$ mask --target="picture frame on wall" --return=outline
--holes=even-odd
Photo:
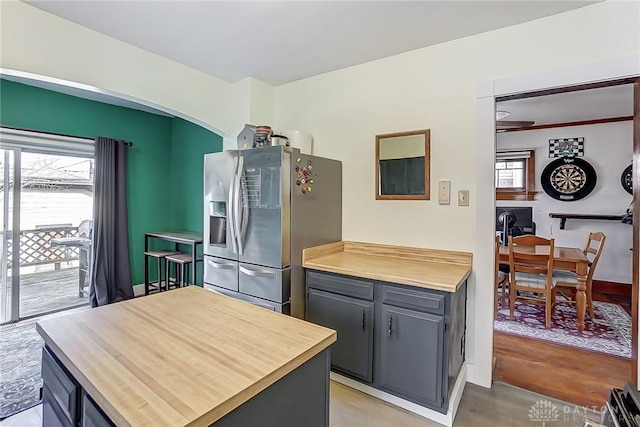
[[[580,157],[584,156],[584,137],[577,137],[573,138],[549,139],[549,158],[565,157],[566,156]]]

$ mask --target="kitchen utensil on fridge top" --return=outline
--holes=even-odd
[[[275,135],[275,134],[271,136],[271,145],[276,145],[289,146],[289,138],[283,135]]]

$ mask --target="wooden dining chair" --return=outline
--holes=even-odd
[[[497,317],[498,311],[498,303],[500,300],[500,307],[505,307],[505,300],[507,292],[508,279],[508,275],[502,271],[499,270],[499,264],[500,248],[501,244],[500,240],[500,236],[495,236],[495,265],[494,265],[495,283],[494,315]]]
[[[586,282],[586,294],[587,304],[591,318],[595,318],[592,296],[592,281],[594,273],[603,249],[606,237],[601,231],[594,233],[589,233],[585,247],[583,252],[589,260],[587,277]],[[553,277],[557,288],[571,288],[573,292],[577,287],[577,274],[572,272],[564,271],[555,271]],[[575,294],[569,295],[559,292],[566,298],[559,302],[565,302],[575,304]]]
[[[509,302],[510,310],[510,319],[513,321],[516,299],[526,300],[532,302],[545,304],[545,327],[550,329],[552,316],[555,312],[555,284],[552,279],[554,256],[554,240],[532,235],[525,235],[509,238],[510,284],[509,282],[510,298]],[[545,246],[548,250],[541,250]]]

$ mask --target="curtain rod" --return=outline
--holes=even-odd
[[[84,139],[95,140],[95,138],[93,138],[82,136],[66,134],[54,132],[42,131],[24,128],[1,125],[0,128],[10,129],[15,130],[31,132],[44,134],[48,134],[65,137],[76,138]],[[130,147],[134,144],[128,141],[123,141],[123,144]]]

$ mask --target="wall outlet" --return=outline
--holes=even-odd
[[[458,193],[458,206],[469,206],[469,190],[459,190]]]
[[[439,181],[438,184],[438,200],[439,204],[449,204],[450,202],[450,190],[451,182],[449,181]]]

